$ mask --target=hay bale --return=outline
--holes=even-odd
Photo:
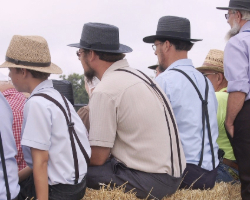
[[[233,184],[227,183],[222,182],[220,183],[216,183],[215,187],[213,189],[209,190],[195,190],[185,189],[179,190],[174,194],[168,197],[166,197],[162,200],[241,200],[240,191],[240,184],[237,183],[232,185]],[[125,184],[119,187],[116,187],[113,189],[110,188],[110,185],[102,185],[100,190],[95,190],[87,188],[86,193],[83,199],[81,200],[118,200],[116,199],[123,200],[138,200],[138,198],[136,198],[135,193],[133,190],[125,193]],[[152,199],[150,197],[146,199],[148,200]]]

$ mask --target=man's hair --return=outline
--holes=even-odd
[[[156,39],[162,42],[168,41],[174,46],[177,51],[190,51],[192,48],[194,44],[194,43],[189,42],[191,41],[186,41],[175,39]]]
[[[242,20],[250,21],[250,11],[240,10],[232,10],[231,9],[232,13],[236,13],[237,11],[241,13],[242,17]]]
[[[49,73],[45,73],[32,70],[28,69],[27,68],[28,73],[29,71],[33,77],[34,78],[45,80],[49,78],[48,77],[51,75]],[[20,68],[16,68],[17,72],[20,73],[22,69]]]
[[[107,62],[115,62],[123,59],[126,55],[122,53],[114,53],[104,52],[92,50],[99,56],[99,59]],[[86,49],[84,49],[84,53],[89,54],[90,50]]]

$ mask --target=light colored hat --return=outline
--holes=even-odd
[[[7,61],[0,65],[0,68],[23,68],[41,72],[46,73],[57,74],[61,74],[62,72],[61,68],[60,68],[56,65],[52,63],[51,62],[51,58],[47,42],[43,37],[39,36],[26,36],[14,35],[11,41],[7,51],[5,60]]]
[[[224,73],[223,62],[223,58],[224,52],[220,50],[215,49],[211,49],[206,57],[206,58],[202,66],[195,69],[200,70],[213,70],[215,71]]]

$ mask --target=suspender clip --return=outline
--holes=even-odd
[[[208,104],[207,100],[202,100],[202,105],[207,105]]]
[[[74,126],[74,122],[70,122],[68,125],[69,128],[70,126],[70,128]]]
[[[151,87],[155,88],[156,86],[156,84],[152,82],[150,85],[151,85]]]

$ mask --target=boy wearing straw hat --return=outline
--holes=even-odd
[[[63,72],[59,67],[52,63],[49,50],[48,45],[45,39],[39,36],[26,36],[14,35],[11,41],[6,54],[6,61],[0,66],[1,68],[8,67],[10,71],[9,74],[16,89],[20,92],[27,92],[31,94],[24,107],[24,120],[22,128],[22,138],[21,143],[25,160],[28,166],[19,172],[19,180],[21,183],[20,199],[26,199],[27,195],[34,193],[32,190],[32,177],[31,172],[33,172],[35,191],[37,199],[72,199],[79,200],[85,195],[87,165],[90,154],[90,148],[87,136],[86,129],[72,106],[66,98],[53,88],[52,80],[47,80],[50,74],[59,74]]]
[[[172,194],[177,190],[182,178],[182,174],[185,167],[185,160],[183,150],[180,142],[177,128],[169,102],[166,96],[162,93],[157,85],[148,77],[142,73],[134,69],[130,68],[124,53],[128,53],[133,50],[125,45],[119,43],[119,29],[113,25],[97,23],[88,23],[84,24],[80,43],[68,45],[81,49],[76,53],[83,66],[85,75],[90,82],[94,76],[101,80],[93,92],[89,103],[90,117],[90,128],[89,137],[92,153],[87,178],[87,186],[96,189],[100,188],[100,183],[109,184],[119,186],[125,185],[125,191],[133,190],[139,198],[151,197],[161,199],[165,196]]]
[[[159,19],[156,34],[142,39],[147,43],[154,43],[152,45],[155,55],[157,55],[159,63],[159,67],[165,71],[156,78],[157,82],[169,98],[175,115],[185,155],[187,162],[187,166],[184,172],[184,179],[180,187],[188,187],[192,186],[193,189],[205,189],[214,187],[217,173],[217,167],[219,163],[217,152],[218,152],[218,146],[216,142],[218,135],[218,127],[216,118],[217,102],[213,87],[209,81],[199,72],[194,67],[191,60],[187,58],[187,52],[192,49],[193,43],[201,40],[197,39],[191,39],[190,28],[190,23],[188,19],[174,16],[164,16]]]
[[[210,80],[213,85],[218,103],[217,119],[218,123],[219,131],[219,135],[217,141],[220,149],[219,152],[223,150],[222,154],[220,158],[220,163],[218,168],[217,177],[217,181],[231,182],[232,181],[239,180],[238,169],[238,165],[237,165],[233,150],[229,140],[224,126],[226,114],[228,95],[227,91],[227,87],[228,83],[224,75],[223,60],[223,51],[215,49],[211,49],[206,57],[205,61],[201,67],[195,68],[198,70],[205,76]],[[225,153],[223,157],[223,152]]]
[[[229,94],[227,108],[227,113],[225,123],[226,129],[230,135],[233,149],[239,168],[239,173],[241,184],[241,195],[243,200],[250,199],[250,147],[250,105],[250,66],[249,62],[250,50],[250,0],[229,0],[229,7],[218,7],[216,9],[227,10],[227,14],[225,14],[227,21],[231,28],[228,32],[226,38],[228,41],[224,51],[224,62],[225,76],[228,81],[228,90]]]

